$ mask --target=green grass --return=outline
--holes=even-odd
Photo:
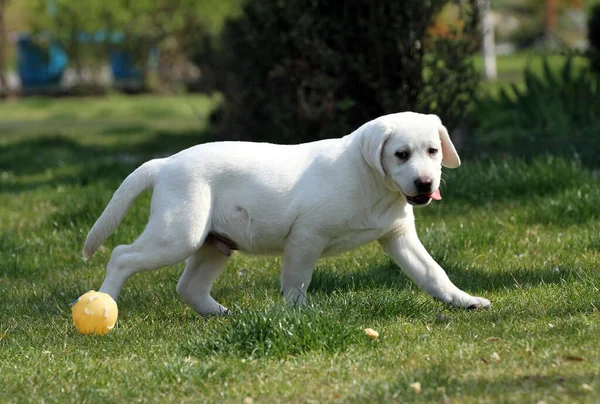
[[[199,97],[119,97],[102,99],[32,100],[0,105],[0,384],[0,402],[239,402],[250,396],[257,402],[538,402],[598,402],[600,398],[599,294],[600,238],[600,182],[593,172],[572,161],[545,156],[527,162],[517,159],[466,160],[459,170],[446,170],[442,201],[417,211],[417,225],[422,241],[459,287],[492,300],[493,308],[487,311],[465,311],[449,308],[425,295],[394,266],[375,244],[318,263],[310,290],[310,306],[299,310],[285,307],[278,292],[279,259],[235,255],[213,290],[216,299],[237,313],[226,317],[199,317],[179,300],[174,288],[183,265],[137,275],[128,281],[119,302],[120,314],[117,328],[104,337],[78,335],[71,321],[69,304],[81,294],[100,285],[112,247],[132,241],[142,230],[147,220],[149,195],[142,196],[112,237],[90,261],[81,260],[82,240],[122,179],[142,160],[168,153],[207,139],[203,119],[215,101]],[[362,330],[367,327],[379,330],[380,338],[370,341]],[[416,380],[423,386],[419,395],[409,387]]]

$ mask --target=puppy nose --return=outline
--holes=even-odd
[[[415,180],[415,186],[417,190],[417,191],[422,193],[431,192],[432,188],[433,180],[429,177],[420,177]]]

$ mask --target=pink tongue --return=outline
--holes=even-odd
[[[436,200],[441,200],[442,198],[439,189],[438,189],[432,193],[428,195],[431,199]]]

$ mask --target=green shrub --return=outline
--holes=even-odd
[[[291,0],[289,1],[247,2],[240,17],[227,23],[216,44],[196,56],[202,66],[205,79],[211,88],[223,93],[224,105],[213,118],[219,122],[221,138],[264,140],[282,143],[294,143],[344,135],[366,121],[384,114],[406,110],[438,113],[450,127],[458,123],[464,114],[480,79],[468,57],[475,50],[477,42],[477,14],[474,1],[457,3],[459,25],[441,37],[433,38],[428,35],[428,30],[437,14],[450,0],[409,1],[383,0],[372,1],[356,0],[337,2],[325,0]]]
[[[570,56],[565,61],[559,72],[553,71],[545,58],[542,72],[537,76],[529,65],[524,71],[525,89],[516,84],[501,88],[498,97],[491,97],[479,101],[476,114],[478,121],[477,134],[471,144],[471,152],[504,152],[515,155],[528,156],[544,153],[563,155],[577,155],[584,163],[597,165],[600,151],[600,78],[586,69],[574,69],[573,64],[574,57]]]

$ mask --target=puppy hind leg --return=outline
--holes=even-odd
[[[113,249],[108,265],[107,265],[105,278],[99,290],[101,292],[107,293],[116,301],[124,284],[131,274],[122,264],[124,260],[123,258],[128,255],[134,253],[134,249],[133,245],[119,245]]]
[[[186,267],[177,285],[177,291],[184,302],[190,306],[197,312],[202,315],[207,314],[223,314],[227,312],[226,308],[215,301],[210,292],[214,283],[224,270],[229,258],[210,245],[206,244],[188,258]]]
[[[174,240],[167,242],[155,238],[145,232],[131,245],[123,245],[119,246],[114,250],[106,270],[106,276],[102,285],[99,291],[110,294],[116,301],[126,280],[131,276],[139,272],[156,269],[166,266],[173,265],[183,260],[192,254],[196,246],[188,242],[181,242]]]
[[[105,279],[99,291],[110,294],[116,301],[126,280],[131,276],[139,272],[156,269],[165,266],[173,265],[184,260],[196,251],[203,242],[209,230],[210,213],[205,204],[206,213],[202,211],[202,206],[192,199],[182,203],[174,203],[171,197],[170,204],[162,204],[166,208],[154,210],[150,217],[147,227],[133,244],[119,246],[114,249],[107,267]],[[153,197],[153,207],[156,201]]]

